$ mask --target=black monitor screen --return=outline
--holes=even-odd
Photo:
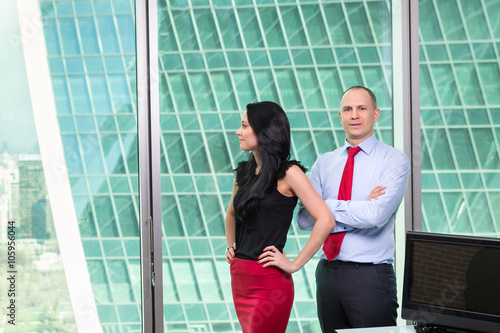
[[[428,323],[475,330],[482,332],[490,332],[489,325],[482,331],[483,321],[500,322],[500,240],[465,236],[444,235],[428,233],[411,232],[407,233],[407,246],[403,300],[403,318]]]

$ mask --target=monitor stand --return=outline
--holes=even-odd
[[[465,330],[458,329],[439,325],[429,324],[419,322],[415,322],[414,321],[413,326],[415,329],[416,333],[478,333],[477,331]]]

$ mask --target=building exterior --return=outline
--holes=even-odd
[[[31,238],[41,240],[47,239],[56,236],[51,229],[52,224],[52,216],[48,202],[45,180],[41,158],[39,155],[19,155],[17,163],[19,172],[18,189],[18,193],[15,193],[15,184],[12,188],[12,195],[18,195],[18,199],[13,198],[11,201],[14,205],[12,211],[16,211],[15,205],[19,205],[19,215],[9,217],[13,220],[18,221],[20,233],[19,238]]]
[[[292,131],[292,155],[310,168],[318,156],[343,144],[344,136],[337,114],[341,92],[353,85],[366,85],[376,93],[381,114],[375,133],[380,140],[393,145],[393,116],[406,110],[393,110],[391,1],[277,1],[273,0],[158,1],[161,146],[161,176],[164,320],[166,332],[231,332],[240,330],[232,304],[229,271],[225,258],[224,215],[232,191],[233,169],[245,156],[240,150],[235,133],[246,104],[258,100],[273,100],[282,105],[289,115]],[[136,85],[134,9],[132,1],[69,1],[39,0],[38,5],[45,48],[42,55],[49,69],[44,79],[51,87],[55,107],[34,110],[36,117],[47,111],[55,119],[64,157],[60,174],[69,185],[73,219],[64,222],[72,225],[77,236],[72,238],[83,251],[85,261],[74,260],[69,267],[86,271],[91,292],[89,305],[99,316],[90,318],[106,332],[140,332],[141,294],[137,143],[137,89]],[[422,224],[423,230],[500,237],[500,210],[493,204],[500,199],[500,132],[499,5],[497,1],[428,0],[419,2],[420,25]],[[296,295],[288,332],[320,332],[315,309],[314,260],[294,276]],[[285,250],[290,257],[297,253],[309,235],[292,224]],[[42,156],[51,149],[39,135]],[[58,200],[49,193],[53,211]],[[63,225],[54,217],[56,232]],[[83,310],[74,304],[75,317]],[[69,293],[76,292],[70,283]],[[27,76],[33,78],[34,69]]]

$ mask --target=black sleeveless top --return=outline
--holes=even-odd
[[[259,202],[255,213],[251,218],[250,223],[244,223],[236,216],[235,228],[236,252],[235,257],[248,260],[258,260],[258,256],[262,254],[265,247],[273,245],[282,253],[287,239],[287,235],[293,216],[293,212],[298,200],[296,196],[291,197],[283,196],[276,187],[271,194]],[[233,204],[236,210],[240,195],[239,190],[233,199]]]

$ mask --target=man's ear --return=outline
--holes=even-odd
[[[380,109],[376,108],[374,111],[374,122],[377,122],[379,118],[380,114]]]

